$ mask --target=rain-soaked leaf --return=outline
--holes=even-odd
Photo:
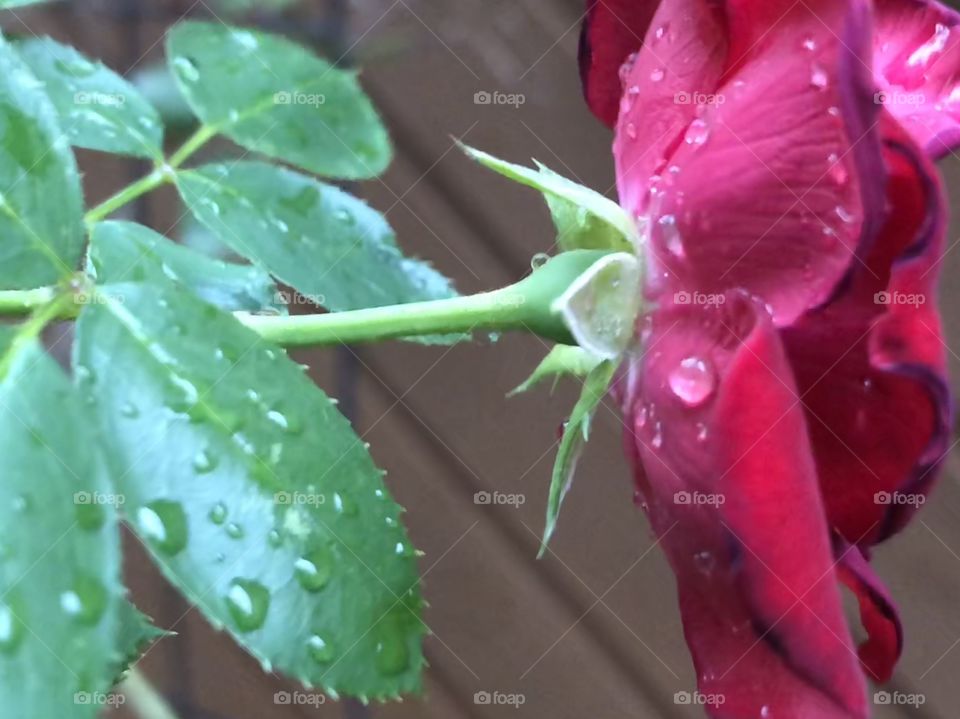
[[[230,163],[177,172],[177,181],[182,197],[195,216],[233,250],[259,264],[317,304],[336,312],[449,297],[454,294],[449,281],[425,262],[405,257],[397,246],[394,232],[382,215],[354,196],[302,174],[261,162]]]
[[[16,8],[48,2],[52,0],[0,0],[0,9]]]
[[[144,226],[135,223],[119,221],[109,221],[96,224],[92,230],[89,258],[93,274],[101,284],[172,279],[211,304],[225,310],[275,314],[287,313],[278,288],[267,272],[255,266],[231,263],[208,257],[172,241]]]
[[[555,531],[562,503],[572,484],[578,460],[585,444],[589,438],[590,427],[595,411],[606,394],[617,368],[617,362],[605,361],[595,367],[587,376],[580,397],[564,427],[553,471],[549,493],[544,535],[540,552],[541,557],[545,552],[549,542]]]
[[[26,289],[52,283],[76,269],[82,250],[84,230],[82,215],[82,194],[76,163],[69,144],[58,123],[56,111],[37,80],[11,45],[0,36],[0,144],[0,289]]]
[[[223,134],[244,147],[290,163],[321,175],[346,179],[363,179],[377,176],[388,166],[391,156],[390,141],[376,111],[358,83],[355,72],[338,69],[293,42],[274,35],[214,23],[192,22],[179,23],[168,35],[167,58],[184,95],[198,117],[215,132]]]
[[[73,48],[59,43],[49,38],[28,39],[17,46],[21,56],[44,86],[59,115],[61,126],[75,146],[90,149],[156,159],[162,158],[163,124],[156,110],[143,98],[132,84],[99,62],[89,60]]]
[[[128,498],[124,509],[167,577],[217,626],[224,626],[245,649],[271,667],[332,693],[386,698],[418,690],[423,662],[421,609],[415,553],[400,522],[400,509],[388,494],[365,445],[327,397],[281,349],[269,345],[231,316],[174,287],[155,284],[110,286],[109,296],[87,306],[79,318],[75,368],[99,431],[115,481]]]
[[[557,244],[561,250],[586,249],[603,249],[628,252],[633,252],[638,229],[633,219],[615,202],[589,188],[567,179],[539,163],[537,170],[498,159],[482,151],[466,146],[461,146],[469,156],[490,169],[519,183],[538,190],[543,194],[552,215],[557,232]]]
[[[95,448],[86,412],[68,378],[34,340],[12,342],[13,329],[0,328],[0,570],[0,703],[4,717],[57,717],[92,719],[102,710],[119,664],[127,652],[122,639],[123,614],[129,610],[120,581],[120,542],[115,508],[122,501],[109,486]]]

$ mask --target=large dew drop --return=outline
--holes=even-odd
[[[716,386],[716,377],[710,366],[705,360],[695,357],[687,357],[669,375],[669,385],[672,392],[687,406],[694,407],[701,405],[713,394]]]
[[[238,630],[245,632],[254,631],[262,627],[266,619],[269,608],[270,598],[269,590],[257,581],[238,578],[232,581],[225,598],[228,610]]]
[[[335,658],[335,651],[331,642],[318,634],[313,634],[307,641],[307,650],[311,658],[318,663],[323,664],[328,664]]]
[[[164,500],[158,500],[141,507],[137,512],[136,519],[141,534],[155,547],[165,554],[172,556],[177,554],[186,547],[188,540],[188,524],[186,515],[180,503]]]
[[[88,626],[93,626],[97,624],[105,611],[108,601],[107,591],[99,581],[89,576],[80,575],[71,588],[60,595],[60,605],[64,612],[78,623]]]
[[[0,652],[9,654],[15,651],[19,646],[23,638],[23,626],[13,610],[6,604],[0,604]]]
[[[324,547],[316,550],[309,552],[295,562],[294,569],[296,578],[302,587],[310,592],[316,592],[321,590],[328,584],[333,572],[333,558],[329,550]]]

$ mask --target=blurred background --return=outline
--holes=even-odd
[[[559,427],[576,398],[571,386],[506,400],[504,395],[525,378],[549,348],[534,337],[504,337],[499,343],[430,348],[402,344],[299,353],[321,386],[339,400],[383,468],[392,491],[409,511],[405,520],[416,545],[426,553],[421,562],[430,628],[425,696],[381,707],[329,701],[316,707],[275,704],[275,693],[298,688],[280,676],[266,674],[225,635],[217,633],[155,572],[137,540],[127,535],[127,579],[137,606],[177,635],[150,649],[140,666],[183,719],[339,718],[458,719],[495,716],[569,718],[702,717],[702,709],[677,704],[677,694],[697,687],[676,608],[673,578],[632,500],[631,478],[620,447],[622,425],[612,403],[601,412],[549,555],[535,560]],[[575,58],[583,0],[196,0],[67,0],[1,15],[7,34],[52,35],[134,79],[172,121],[171,145],[192,129],[162,67],[163,31],[182,17],[210,18],[269,29],[295,38],[331,59],[363,68],[362,80],[393,134],[397,157],[384,178],[350,188],[387,214],[406,252],[430,259],[466,293],[502,286],[526,274],[533,254],[551,249],[553,229],[539,195],[475,166],[454,148],[454,137],[517,163],[534,157],[570,177],[615,197],[609,132],[588,113],[581,99]],[[877,707],[876,717],[956,718],[960,669],[960,498],[957,456],[951,456],[936,497],[903,536],[877,553],[877,566],[903,609],[908,645],[892,687],[926,697],[921,707]],[[185,242],[217,251],[215,241],[190,223],[174,194],[164,191],[128,209],[126,215]],[[88,203],[96,203],[145,171],[134,162],[81,151]],[[947,253],[943,299],[955,368],[960,350],[960,286],[951,279],[960,267],[960,252]],[[486,491],[521,495],[518,507],[480,505],[474,495]],[[960,163],[953,157],[942,165],[954,197],[960,197]],[[484,692],[521,695],[520,707],[486,705]],[[225,144],[204,150],[207,158],[235,152]],[[128,706],[109,716],[134,717]]]

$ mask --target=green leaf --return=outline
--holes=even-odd
[[[177,173],[177,184],[184,200],[196,217],[238,253],[264,266],[269,272],[316,303],[336,312],[454,296],[449,281],[426,263],[405,257],[397,247],[394,232],[381,214],[346,192],[287,169],[259,162],[240,162],[227,165],[212,165]]]
[[[82,194],[75,160],[66,137],[59,127],[55,110],[39,83],[8,42],[0,37],[0,145],[0,289],[27,289],[53,283],[76,268],[82,251],[84,229],[82,218]]]
[[[206,301],[224,310],[260,313],[282,314],[287,311],[276,285],[268,274],[257,266],[236,264],[210,258],[177,244],[148,228],[131,222],[109,221],[96,224],[92,232],[89,257],[93,273],[99,283],[140,282],[167,278],[176,281]]]
[[[642,303],[642,266],[636,256],[626,253],[614,253],[600,259],[576,280],[570,286],[553,304],[553,310],[562,315],[565,323],[580,347],[601,359],[614,359],[620,356],[633,339],[637,320]]]
[[[554,378],[554,387],[559,379],[565,376],[584,378],[602,361],[598,358],[580,347],[565,345],[556,345],[538,366],[527,380],[508,394],[508,398],[529,391],[548,378]]]
[[[180,91],[167,64],[161,60],[150,64],[145,64],[131,74],[131,80],[142,96],[156,109],[164,124],[172,134],[196,126],[196,118]]]
[[[42,82],[59,115],[61,125],[75,146],[107,152],[157,159],[162,159],[163,125],[157,111],[142,97],[133,85],[99,62],[89,60],[73,48],[48,38],[23,41],[18,46],[21,55],[38,79]]]
[[[119,609],[119,638],[118,643],[119,651],[118,658],[112,670],[112,685],[120,684],[124,676],[153,643],[172,634],[154,626],[149,618],[138,610],[134,605],[127,601],[121,603]]]
[[[572,484],[578,460],[585,444],[589,437],[590,424],[597,408],[606,394],[618,366],[617,362],[605,361],[592,370],[585,381],[580,397],[563,429],[563,433],[553,471],[549,493],[544,534],[539,556],[543,556],[550,540],[555,531],[562,503]]]
[[[355,72],[337,69],[298,45],[280,37],[216,23],[184,22],[173,28],[168,37],[167,58],[188,103],[205,124],[247,148],[294,164],[317,174],[346,179],[362,179],[378,176],[388,165],[392,155],[388,135],[372,105],[357,81]]]
[[[120,543],[115,507],[118,502],[107,482],[89,427],[88,416],[68,378],[34,339],[13,339],[13,329],[1,328],[0,345],[4,375],[0,380],[0,603],[0,701],[4,716],[92,718],[100,712],[96,699],[110,688],[120,656],[120,616],[126,603],[120,580]]]
[[[593,190],[565,178],[539,163],[536,170],[501,160],[476,149],[461,144],[462,149],[472,158],[487,167],[517,182],[542,192],[550,210],[558,233],[557,242],[561,250],[584,249],[605,249],[628,252],[634,252],[634,242],[638,232],[636,225],[629,215],[616,203]]]
[[[77,326],[76,370],[99,430],[115,480],[127,497],[126,511],[167,577],[217,626],[225,626],[242,646],[264,663],[329,692],[381,698],[418,690],[423,662],[421,608],[415,554],[399,521],[400,509],[390,498],[366,448],[328,398],[283,351],[268,344],[232,317],[169,285],[111,285],[110,296],[85,307]]]
[[[0,9],[5,9],[23,7],[51,1],[49,0],[0,0]]]

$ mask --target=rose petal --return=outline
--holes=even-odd
[[[960,142],[960,13],[932,0],[877,0],[874,57],[875,74],[882,91],[877,98],[903,125],[915,140],[931,157],[938,158],[952,151]]]
[[[838,568],[839,579],[856,595],[863,625],[869,637],[859,647],[859,656],[867,673],[874,681],[882,683],[889,680],[902,651],[903,634],[897,607],[889,592],[875,573],[861,550],[838,538],[835,543],[835,551],[839,561]]]
[[[628,210],[651,215],[653,267],[663,278],[651,291],[721,293],[732,288],[743,288],[767,301],[778,325],[786,325],[808,309],[826,302],[868,248],[878,228],[883,206],[883,176],[869,68],[869,7],[861,2],[796,3],[775,22],[761,9],[746,14],[747,21],[730,20],[732,65],[718,89],[705,82],[702,91],[715,94],[702,104],[666,163],[667,169],[651,183],[647,167],[650,143],[645,137],[633,141],[628,128],[644,123],[650,104],[644,91],[631,110],[621,113],[616,146],[621,201]],[[626,82],[644,85],[648,71],[644,48]],[[754,7],[754,3],[736,3],[738,8]]]
[[[901,528],[925,500],[947,448],[952,409],[946,377],[945,349],[936,302],[936,289],[944,242],[944,208],[936,173],[920,150],[888,116],[883,122],[889,177],[889,219],[864,267],[860,267],[843,296],[831,305],[806,316],[784,332],[784,342],[791,359],[807,415],[830,524],[848,541],[866,546],[882,540]]]
[[[721,307],[665,306],[658,310],[646,335],[646,356],[632,367],[627,402],[629,425],[626,444],[638,467],[638,487],[655,530],[675,571],[686,637],[696,663],[701,694],[723,696],[723,703],[708,709],[713,717],[867,717],[864,677],[844,620],[831,547],[804,417],[796,395],[792,373],[767,311],[740,293],[729,293]]]
[[[672,0],[661,4],[651,23],[644,46],[632,61],[623,67],[623,94],[614,146],[621,205],[634,214],[648,211],[650,183],[666,168],[667,160],[682,140],[687,128],[695,118],[699,105],[718,87],[727,53],[727,34],[723,15],[718,6],[699,0]]]
[[[588,0],[586,12],[581,30],[579,60],[584,93],[588,105],[601,121],[611,127],[616,123],[621,95],[619,70],[629,55],[640,48],[651,20],[660,0]]]

